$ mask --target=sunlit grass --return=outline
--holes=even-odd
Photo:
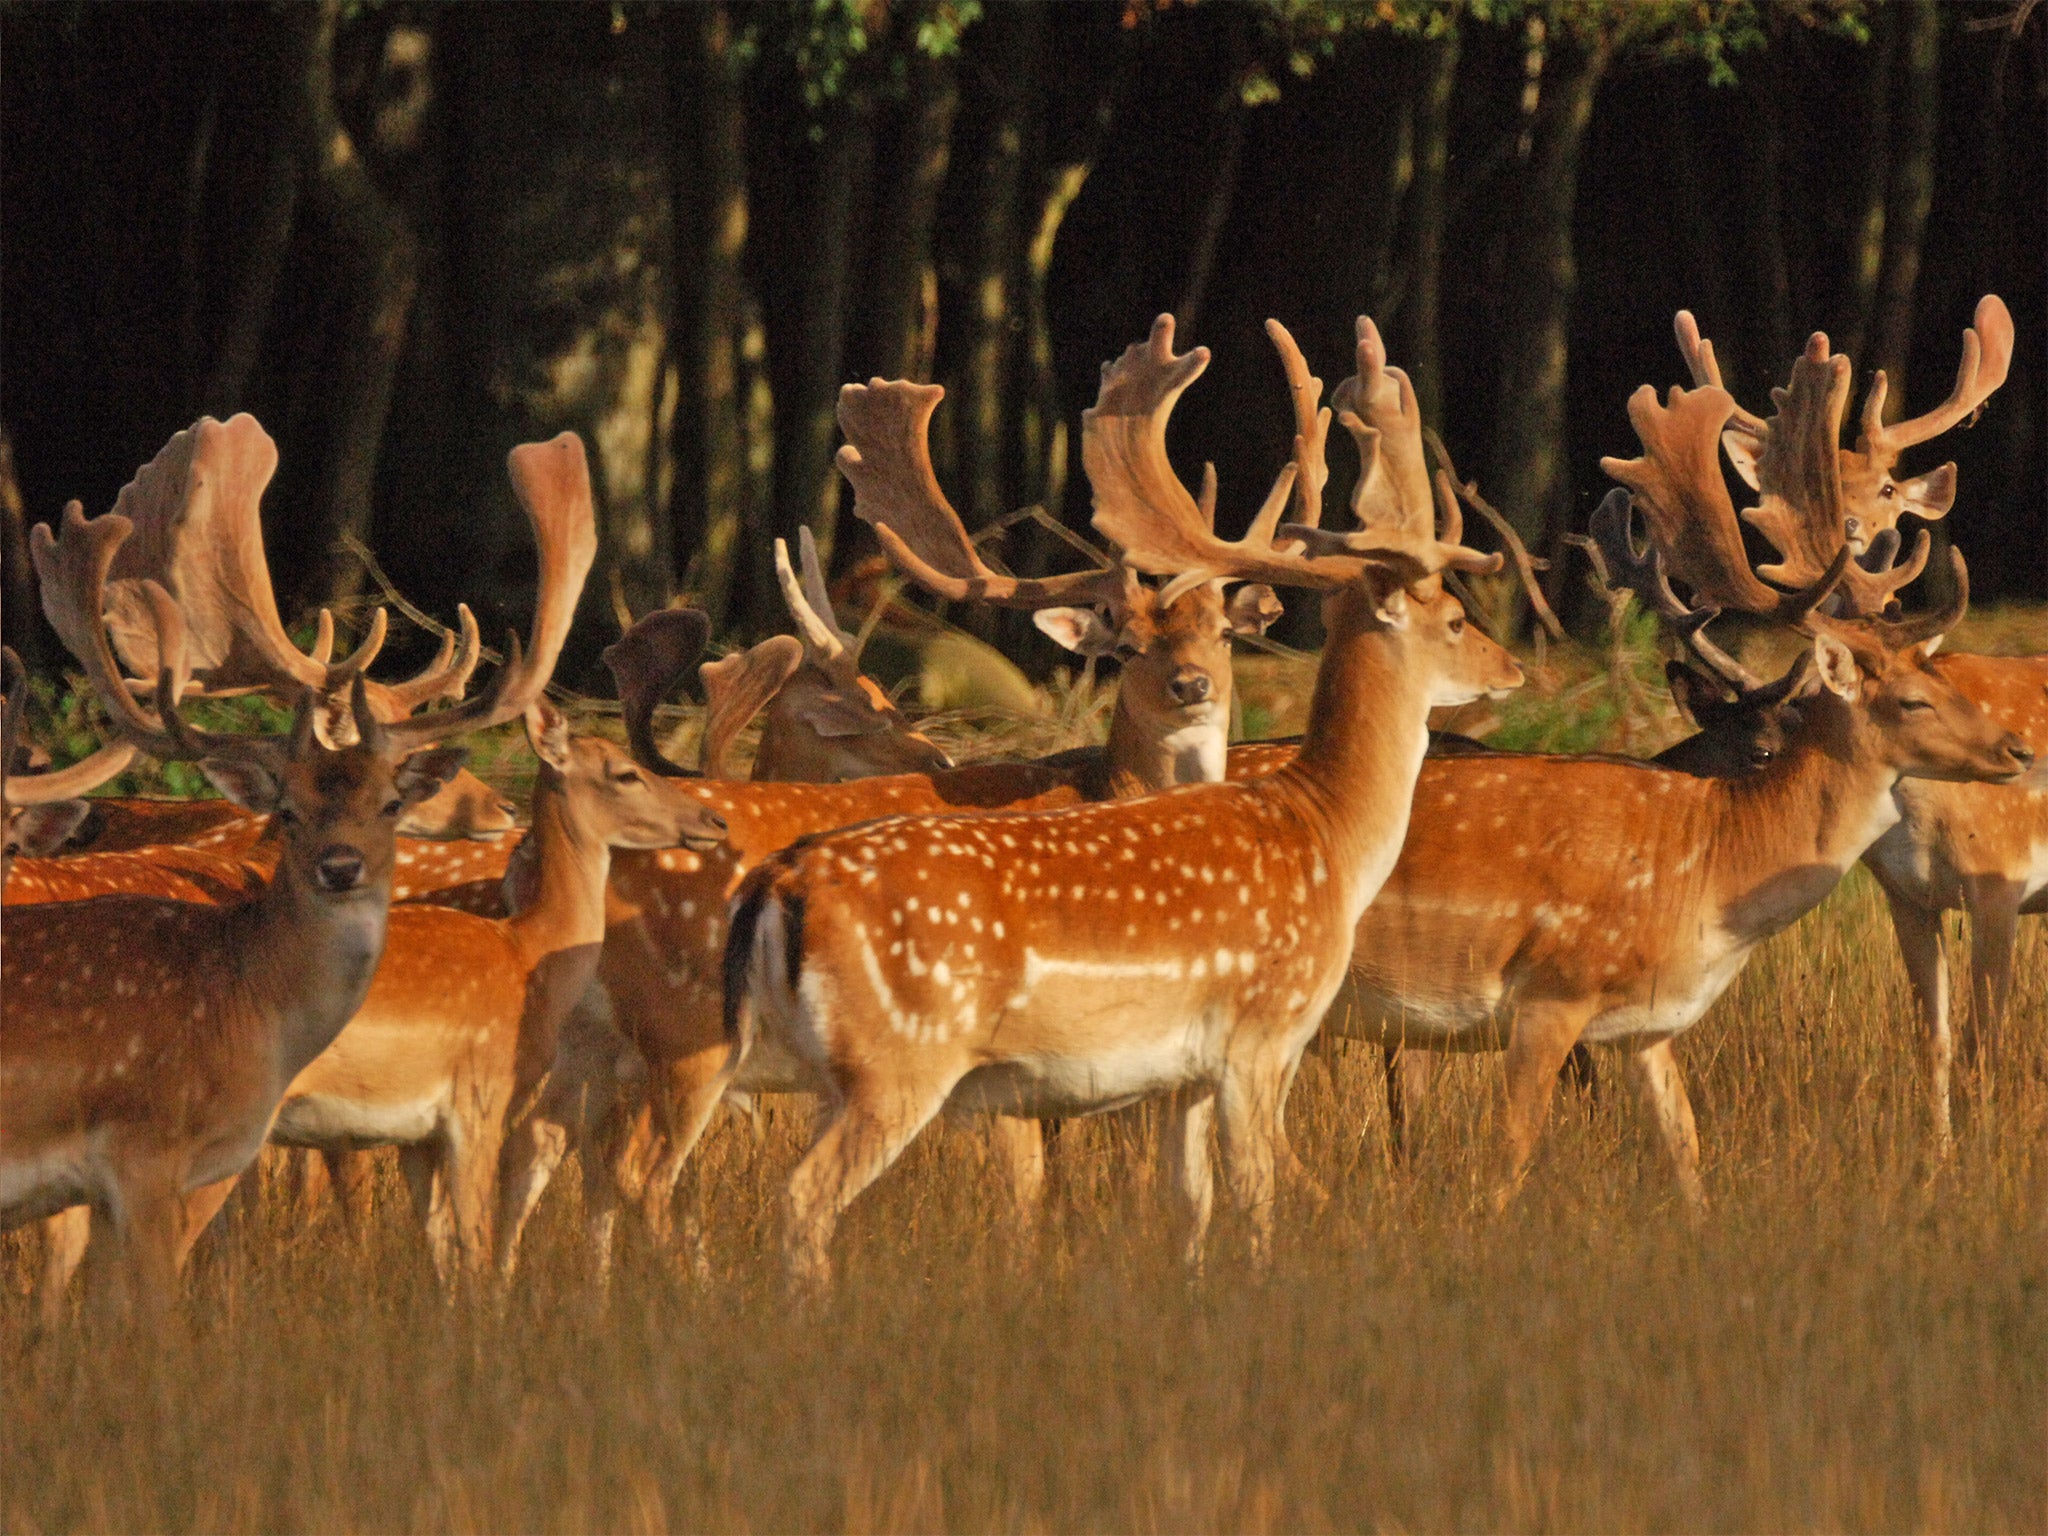
[[[1859,871],[1818,911],[1767,946],[1678,1050],[1699,1115],[1711,1213],[1693,1230],[1613,1061],[1590,1103],[1563,1090],[1530,1187],[1505,1217],[1485,1211],[1501,1069],[1493,1056],[1446,1062],[1408,1164],[1389,1163],[1378,1054],[1342,1044],[1313,1047],[1289,1108],[1294,1143],[1334,1198],[1321,1214],[1289,1208],[1270,1273],[1250,1272],[1238,1228],[1220,1221],[1206,1276],[1193,1283],[1170,1259],[1147,1110],[1064,1126],[1040,1233],[1020,1240],[999,1224],[1000,1188],[972,1124],[937,1124],[853,1210],[839,1240],[840,1286],[820,1309],[792,1307],[779,1286],[774,1202],[810,1123],[803,1102],[770,1101],[760,1142],[736,1119],[714,1133],[701,1158],[712,1265],[708,1282],[683,1278],[629,1226],[608,1310],[590,1286],[572,1167],[560,1175],[527,1240],[528,1263],[505,1301],[439,1299],[395,1167],[384,1167],[375,1222],[359,1241],[330,1213],[302,1217],[274,1169],[253,1181],[200,1251],[184,1316],[166,1338],[136,1343],[90,1317],[51,1337],[32,1327],[33,1235],[0,1242],[0,1527],[9,1531],[274,1530],[1598,1529],[2040,1531],[2048,1513],[2048,924],[2024,923],[2010,1021],[1986,1078],[1963,1092],[1957,1153],[1945,1167],[1929,1161],[1910,1007],[1882,902]],[[1300,666],[1262,659],[1245,668],[1245,692],[1285,730]],[[1609,655],[1551,653],[1558,689],[1626,690]],[[517,774],[513,736],[493,774]]]

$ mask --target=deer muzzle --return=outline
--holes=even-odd
[[[344,845],[332,845],[321,852],[314,866],[315,878],[323,890],[337,894],[353,891],[362,884],[364,869],[364,857],[358,849]]]

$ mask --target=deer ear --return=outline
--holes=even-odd
[[[1956,492],[1956,465],[1952,462],[1943,465],[1927,474],[1906,481],[1894,482],[1901,504],[1901,510],[1931,521],[1944,517],[1952,507]]]
[[[1227,601],[1226,612],[1230,633],[1237,635],[1262,634],[1284,613],[1284,607],[1271,586],[1261,583],[1248,583],[1237,588]]]
[[[1667,663],[1666,673],[1668,688],[1681,711],[1694,725],[1704,727],[1708,714],[1725,701],[1716,685],[1684,663],[1676,660]]]
[[[1361,578],[1375,618],[1384,626],[1393,630],[1404,630],[1409,626],[1411,611],[1403,572],[1377,563],[1367,563]]]
[[[1081,655],[1095,657],[1109,654],[1115,650],[1116,634],[1094,609],[1078,607],[1057,607],[1035,610],[1032,616],[1035,627],[1064,648]]]
[[[81,798],[24,807],[15,815],[9,828],[9,840],[21,855],[33,858],[52,857],[77,831],[92,812],[90,801]]]
[[[807,690],[787,697],[785,705],[804,726],[821,739],[836,739],[879,734],[889,728],[890,719],[884,708],[864,694],[854,696],[840,690]]]
[[[268,814],[276,810],[283,797],[283,784],[271,770],[259,763],[244,759],[209,757],[200,760],[198,766],[215,788],[226,798],[241,808],[260,814]]]
[[[465,748],[439,746],[416,751],[399,763],[394,773],[395,783],[406,805],[416,804],[429,798],[462,769],[469,755]]]
[[[570,761],[570,750],[568,724],[563,714],[545,699],[536,700],[525,712],[524,722],[529,743],[536,756],[557,771],[566,771]]]
[[[1813,652],[1816,676],[1821,686],[1845,700],[1856,699],[1861,679],[1859,667],[1849,647],[1833,636],[1822,634],[1815,637]]]

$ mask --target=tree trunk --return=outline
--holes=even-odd
[[[1914,295],[1920,272],[1922,245],[1933,192],[1938,111],[1940,20],[1934,0],[1910,0],[1898,22],[1901,59],[1892,129],[1893,148],[1885,209],[1883,261],[1877,287],[1868,366],[1884,369],[1894,385],[1886,401],[1886,419],[1895,420],[1904,412],[1914,318]]]
[[[1000,6],[979,26],[976,79],[981,90],[973,108],[986,133],[969,182],[971,215],[964,274],[968,307],[956,413],[957,477],[963,498],[962,512],[970,528],[983,527],[1009,511],[1006,475],[1006,408],[1012,369],[1012,334],[1016,319],[1025,149],[1036,69],[1042,51],[1044,19],[1035,6]]]
[[[354,597],[363,578],[360,563],[331,549],[343,532],[365,540],[370,528],[377,464],[418,280],[418,245],[404,219],[372,181],[334,106],[333,50],[343,0],[322,0],[304,68],[304,204],[308,218],[325,231],[336,260],[336,275],[349,294],[348,312],[327,402],[328,451],[323,490],[317,505],[321,538],[313,553],[319,564],[307,587],[331,601]]]
[[[1840,349],[1855,359],[1863,358],[1883,259],[1890,159],[1890,122],[1898,23],[1897,8],[1884,8],[1875,16],[1871,46],[1867,50],[1865,102],[1861,138],[1865,151],[1854,216],[1854,229],[1849,259],[1848,308],[1838,332]]]
[[[671,75],[678,147],[674,177],[679,227],[674,319],[680,386],[675,436],[677,494],[673,519],[678,560],[685,563],[680,587],[722,627],[732,595],[733,565],[740,532],[754,514],[747,458],[741,352],[747,327],[744,263],[749,223],[744,102],[740,91],[731,17],[724,4],[671,7],[663,16],[671,35]]]
[[[1494,500],[1532,544],[1547,549],[1566,528],[1571,484],[1565,455],[1569,325],[1576,280],[1572,233],[1580,155],[1596,96],[1611,55],[1607,42],[1585,51],[1555,40],[1549,49],[1530,131],[1530,149],[1510,230],[1503,299],[1498,424],[1490,475]]]
[[[775,192],[777,223],[754,255],[761,278],[769,374],[773,382],[773,501],[766,536],[749,541],[744,589],[737,605],[749,630],[765,633],[784,628],[785,616],[773,572],[773,539],[782,538],[794,548],[799,528],[811,527],[823,558],[829,562],[842,485],[834,461],[837,445],[836,402],[843,371],[852,273],[858,269],[857,222],[866,200],[872,166],[871,104],[856,93],[825,108],[814,141],[800,106],[781,124],[783,183]]]
[[[637,614],[664,603],[674,579],[667,497],[670,432],[662,417],[675,398],[668,368],[668,297],[673,258],[663,37],[655,18],[625,11],[618,26],[599,7],[450,7],[442,21],[459,34],[468,86],[461,94],[450,181],[461,200],[462,239],[451,241],[451,280],[469,307],[462,320],[471,349],[470,493],[490,507],[479,561],[501,581],[499,608],[514,616],[531,605],[531,554],[502,466],[510,446],[574,429],[589,452],[601,547],[585,603],[579,643],[587,649],[610,631],[620,602]]]
[[[0,642],[11,648],[33,669],[40,659],[39,654],[36,591],[27,544],[25,506],[15,472],[12,441],[4,426],[0,426],[0,603]]]
[[[1756,302],[1751,329],[1756,338],[1748,376],[1752,382],[1767,379],[1791,363],[1795,342],[1790,268],[1785,239],[1783,189],[1784,95],[1787,77],[1784,28],[1773,25],[1769,45],[1753,67],[1745,70],[1745,95],[1750,105],[1755,160],[1753,173],[1744,178],[1745,191],[1756,199],[1742,223],[1747,233],[1750,267],[1756,278]],[[1742,397],[1761,400],[1768,397],[1751,390]]]
[[[855,374],[926,380],[931,366],[928,296],[934,282],[932,244],[939,198],[950,166],[952,131],[960,99],[953,59],[928,57],[919,52],[910,61],[907,100],[892,150],[878,158],[874,221],[867,257],[864,310],[851,363]]]
[[[1440,325],[1442,285],[1442,253],[1447,202],[1450,112],[1460,53],[1460,39],[1455,29],[1424,45],[1420,83],[1413,106],[1413,179],[1410,195],[1407,248],[1403,262],[1407,297],[1402,334],[1407,338],[1403,355],[1411,360],[1410,373],[1424,421],[1443,422],[1443,376]]]

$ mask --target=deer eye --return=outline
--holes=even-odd
[[[639,785],[645,782],[644,776],[637,767],[623,766],[614,769],[611,776],[614,783],[625,785]]]
[[[402,798],[394,797],[385,804],[382,809],[382,814],[388,817],[395,817],[404,809],[404,802]]]
[[[1884,498],[1893,498],[1896,494],[1896,488],[1894,484],[1887,482],[1881,486],[1879,494]]]
[[[1448,625],[1449,630],[1452,635],[1462,635],[1467,627],[1465,617],[1459,616],[1451,619]]]
[[[298,812],[289,805],[280,804],[274,813],[274,819],[283,826],[294,826],[299,824],[302,818]]]
[[[1775,760],[1776,752],[1771,748],[1764,746],[1756,746],[1751,749],[1749,756],[1751,763],[1758,766],[1765,765]]]
[[[1931,711],[1934,707],[1931,702],[1925,700],[1913,698],[1905,698],[1900,701],[1901,709],[1908,712]]]
[[[1115,647],[1113,653],[1117,660],[1127,663],[1137,658],[1142,652],[1141,648],[1128,640],[1120,640]]]

